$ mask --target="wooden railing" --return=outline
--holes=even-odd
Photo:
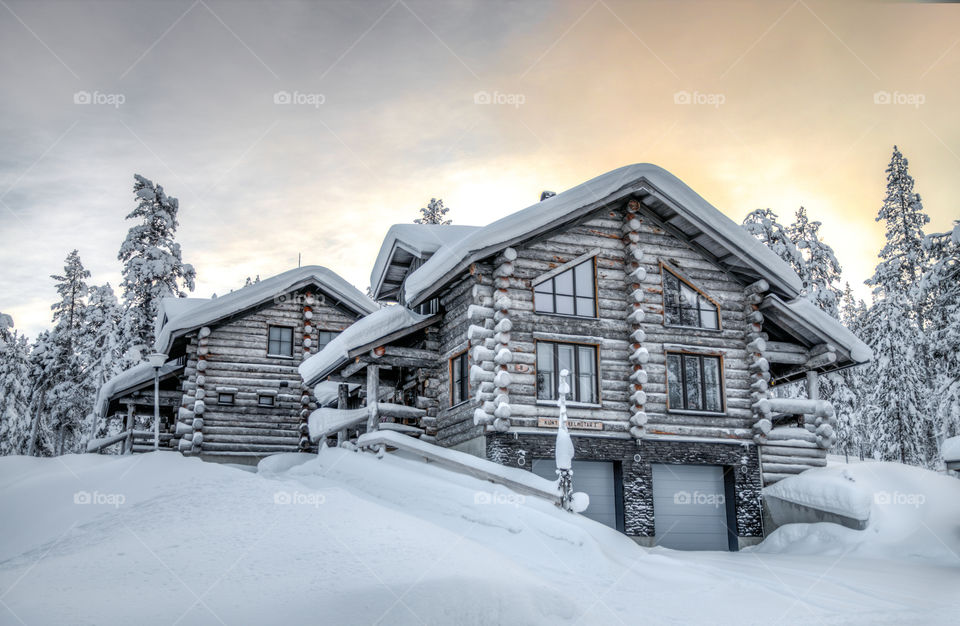
[[[145,430],[125,430],[112,436],[88,441],[86,451],[88,453],[101,453],[112,445],[123,444],[122,453],[127,454],[133,452],[145,452],[154,450],[154,432]],[[174,435],[170,433],[159,433],[160,445],[159,450],[164,451],[173,450],[168,444]]]

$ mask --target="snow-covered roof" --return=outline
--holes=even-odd
[[[779,325],[783,325],[807,338],[810,343],[832,343],[848,354],[853,363],[866,363],[873,359],[872,350],[838,320],[828,314],[806,298],[798,297],[786,302],[775,295],[768,295],[760,306],[766,316],[768,310],[772,310],[773,321]]]
[[[158,335],[168,320],[186,313],[209,302],[209,298],[190,298],[166,297],[161,299],[158,309],[158,313],[155,322],[155,335]]]
[[[111,400],[130,391],[132,391],[153,380],[154,376],[154,369],[149,363],[144,362],[120,373],[104,383],[99,390],[94,408],[97,417],[105,417]],[[159,375],[161,379],[167,375],[183,367],[183,364],[171,360],[160,368]]]
[[[316,284],[330,296],[362,315],[378,310],[378,305],[358,289],[331,270],[321,266],[305,266],[284,272],[219,297],[210,299],[199,305],[185,304],[177,315],[171,315],[157,335],[155,347],[158,351],[167,353],[172,345],[175,338],[185,333],[259,305],[311,284]]]
[[[614,170],[511,214],[442,247],[423,265],[407,277],[404,287],[406,305],[413,306],[424,301],[473,262],[491,255],[504,248],[573,220],[609,203],[630,196],[643,198],[644,204],[669,223],[675,231],[691,240],[696,236],[696,244],[748,278],[765,278],[776,291],[790,297],[798,295],[803,287],[800,279],[786,263],[759,241],[705,200],[679,179],[660,167],[650,164],[633,164]]]
[[[338,335],[320,351],[302,362],[299,366],[300,375],[307,384],[313,384],[347,360],[351,351],[389,335],[415,326],[430,317],[413,312],[401,305],[385,307],[356,322]]]
[[[392,273],[403,274],[413,258],[425,259],[442,247],[453,245],[468,234],[481,228],[477,226],[453,225],[419,224],[404,223],[391,226],[383,241],[370,277],[371,290],[375,297],[385,297],[380,294],[385,291],[387,296],[393,295],[403,279],[403,275],[391,276]],[[394,263],[402,266],[391,272]]]
[[[960,436],[956,436],[945,439],[941,447],[941,454],[945,462],[960,462]]]

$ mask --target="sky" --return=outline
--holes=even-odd
[[[248,276],[268,277],[302,263],[325,265],[364,290],[381,241],[390,224],[413,221],[432,196],[443,198],[455,223],[482,225],[536,202],[542,190],[561,191],[627,163],[652,162],[670,171],[738,223],[751,210],[770,207],[786,222],[801,204],[823,227],[823,238],[836,249],[846,279],[866,298],[884,227],[874,221],[884,195],[886,169],[894,143],[906,154],[934,232],[950,228],[960,209],[960,5],[939,3],[773,1],[761,2],[473,1],[373,0],[357,2],[225,2],[221,0],[68,2],[0,0],[0,309],[30,336],[47,327],[56,295],[50,275],[61,272],[65,256],[75,247],[92,274],[90,283],[120,285],[119,247],[131,223],[133,173],[151,178],[180,201],[178,242],[198,276],[195,297],[239,289]]]

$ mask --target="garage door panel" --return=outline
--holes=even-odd
[[[697,550],[728,550],[727,519],[722,466],[652,464],[656,544],[676,549]]]
[[[590,498],[590,505],[583,515],[613,528],[617,528],[617,504],[614,466],[613,462],[601,461],[588,461],[574,460],[572,463],[574,491],[586,492]],[[549,480],[557,480],[555,459],[535,459],[532,466],[533,472],[538,475]]]

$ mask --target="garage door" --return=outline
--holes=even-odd
[[[728,550],[727,519],[723,473],[722,466],[652,464],[655,528],[657,545],[675,549],[690,550]]]
[[[581,491],[587,493],[591,499],[588,509],[583,514],[587,517],[616,529],[618,525],[614,463],[601,461],[582,461],[574,460],[572,463],[574,491]],[[557,480],[555,459],[534,459],[532,469],[536,474],[549,480]]]

